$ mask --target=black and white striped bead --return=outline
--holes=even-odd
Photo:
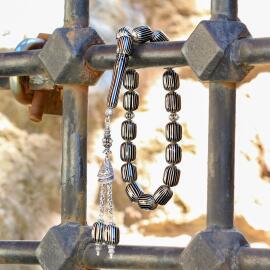
[[[121,135],[124,140],[129,140],[127,141],[134,140],[136,138],[137,134],[137,127],[136,123],[133,122],[129,120],[125,120],[127,121],[123,121],[121,127]]]
[[[110,245],[117,245],[119,243],[120,239],[120,231],[118,227],[113,224],[107,224],[109,225],[105,225],[105,227],[103,235],[104,240],[105,244]]]
[[[92,227],[91,235],[94,242],[97,243],[103,243],[104,241],[103,235],[105,227],[105,224],[101,222],[95,222]]]
[[[180,178],[181,171],[174,165],[170,165],[165,168],[163,176],[163,183],[168,186],[171,187],[178,185]]]
[[[122,161],[129,162],[134,161],[136,158],[136,147],[133,143],[129,142],[125,142],[121,144],[120,151],[120,156]]]
[[[148,26],[140,26],[133,29],[132,34],[134,41],[138,43],[144,43],[151,40],[152,36],[152,31],[150,27]]]
[[[153,210],[157,207],[157,203],[155,201],[153,196],[149,194],[143,194],[139,197],[138,202],[138,204],[141,209],[148,210]]]
[[[175,113],[180,111],[181,109],[181,96],[175,92],[171,92],[167,94],[166,93],[165,100],[165,107],[168,112]]]
[[[164,89],[170,91],[174,91],[178,89],[180,85],[179,75],[173,70],[172,69],[168,69],[163,75],[163,83]]]
[[[125,182],[133,182],[137,180],[137,168],[134,164],[130,163],[125,163],[127,164],[123,164],[121,168],[121,172],[122,180]]]
[[[133,90],[137,88],[138,88],[139,82],[139,75],[137,71],[133,69],[130,69],[126,71],[123,82],[124,87],[128,90]]]
[[[138,185],[134,182],[129,184],[128,184],[125,189],[128,196],[132,203],[133,202],[138,202],[139,197],[144,194],[143,193],[143,192],[139,185]]]
[[[155,200],[156,203],[160,205],[164,205],[172,198],[173,194],[172,190],[167,186],[165,185],[161,185],[156,191],[153,196]]]
[[[133,40],[132,42],[132,37],[128,36],[121,36],[117,41],[117,54],[128,55],[128,56],[131,55],[132,51],[132,46]]]
[[[166,36],[164,32],[157,30],[158,31],[154,31],[152,34],[151,38],[151,42],[162,42],[169,41],[169,38]]]
[[[166,147],[165,154],[166,161],[170,164],[176,164],[180,162],[182,157],[182,151],[181,147],[177,144],[171,143],[173,144],[170,144]]]
[[[135,91],[126,91],[123,97],[123,106],[125,110],[129,111],[133,111],[137,110],[137,109],[139,105],[139,96],[137,92]]]
[[[132,36],[132,28],[131,28],[127,26],[121,28],[117,31],[116,35],[116,39],[118,39],[123,36]]]
[[[114,66],[113,71],[112,84],[111,82],[109,93],[107,99],[107,107],[110,108],[114,108],[117,106],[118,102],[119,94],[122,83],[123,78],[124,76],[128,61],[128,56],[126,55],[119,55],[116,60]]]
[[[180,124],[176,122],[171,122],[167,124],[165,128],[165,136],[167,140],[167,141],[172,142],[177,142],[181,140],[182,138],[182,128]]]

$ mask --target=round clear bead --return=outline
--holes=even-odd
[[[113,108],[107,108],[106,113],[105,111],[105,116],[108,117],[112,116],[113,112]]]
[[[132,112],[130,111],[125,113],[125,118],[128,120],[132,120],[135,116],[136,115]]]
[[[113,140],[110,138],[103,138],[102,142],[104,147],[106,148],[110,148],[112,146]]]
[[[114,254],[115,254],[115,246],[113,245],[108,245],[108,252],[110,259],[112,259]]]
[[[169,117],[169,118],[171,122],[175,122],[179,119],[179,115],[176,113],[171,113]]]

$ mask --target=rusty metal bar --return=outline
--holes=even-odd
[[[38,264],[38,261],[36,257],[35,252],[40,242],[38,241],[0,241],[0,264]]]
[[[134,45],[133,53],[129,61],[129,67],[134,68],[156,67],[179,66],[186,66],[187,64],[186,60],[183,55],[181,51],[184,41],[176,41],[174,42],[167,42],[151,43],[140,45]],[[87,50],[85,57],[90,65],[97,70],[103,70],[112,69],[114,64],[116,52],[116,45],[96,45]]]
[[[236,83],[210,82],[209,89],[209,124],[208,147],[208,176],[207,199],[207,228],[229,229],[233,227],[234,207],[234,165],[235,143],[235,118],[236,96]],[[211,0],[211,11],[212,19],[224,19],[237,20],[237,0]]]
[[[270,268],[270,249],[263,249],[245,248],[241,248],[241,249],[238,254],[237,259],[237,263],[239,267],[239,270],[269,270]]]
[[[208,149],[208,172],[207,217],[207,225],[209,228],[216,227],[223,229],[233,228],[234,198],[234,158],[235,136],[235,115],[236,85],[233,83],[226,83],[210,82],[209,95],[209,126]]]
[[[129,67],[134,68],[159,67],[174,66],[186,66],[188,65],[181,51],[184,41],[176,41],[170,42],[151,43],[134,46],[134,56],[130,58]],[[13,76],[20,76],[40,74],[46,72],[38,56],[41,50],[33,50],[29,51],[17,52],[0,53],[0,77]],[[251,65],[264,64],[270,64],[270,38],[246,38],[235,42],[231,49],[231,59],[237,64],[247,64]],[[96,45],[89,48],[85,54],[85,58],[89,65],[98,70],[103,70],[112,69],[115,57],[116,45]]]
[[[86,86],[65,85],[63,93],[63,136],[62,163],[62,181],[61,185],[62,191],[62,209],[61,213],[62,219],[62,223],[69,222],[77,222],[82,224],[86,224],[86,159],[87,137],[87,110],[88,90]]]
[[[5,76],[3,77],[9,76],[20,75],[18,76],[30,75],[41,74],[45,72],[45,71],[40,60],[38,56],[40,51],[41,50],[32,50],[30,51],[12,52],[0,53],[0,77]]]
[[[231,59],[237,64],[247,64],[251,65],[264,64],[270,64],[270,38],[249,38],[245,39],[241,39],[235,42],[232,47],[231,54]]]
[[[64,26],[67,27],[88,27],[89,23],[89,0],[66,0],[65,3],[65,7]]]
[[[64,85],[63,96],[63,128],[62,171],[62,180],[61,184],[62,190],[62,198],[61,219],[62,223],[71,222],[76,222],[82,224],[86,224],[87,178],[87,174],[86,170],[87,164],[87,119],[88,97],[88,86],[70,85]],[[89,0],[65,0],[65,26],[71,27],[87,27],[89,22]]]
[[[236,20],[238,11],[238,1],[236,0],[212,0],[211,3],[211,19],[221,19]]]
[[[163,247],[131,246],[117,246],[116,251],[112,261],[107,254],[104,252],[97,258],[94,245],[88,245],[84,253],[83,260],[83,264],[86,268],[93,269],[156,269],[176,270],[180,268],[180,255],[184,248]]]

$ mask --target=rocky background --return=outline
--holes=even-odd
[[[27,108],[17,103],[8,91],[1,91],[0,120],[0,239],[21,239],[40,240],[49,227],[59,223],[59,192],[61,157],[61,121],[60,117],[46,116],[41,124],[34,124],[29,121]],[[184,128],[184,134],[182,142],[183,152],[183,160],[181,164],[182,176],[181,183],[174,190],[174,199],[166,206],[150,213],[143,212],[128,202],[124,193],[125,186],[120,181],[119,170],[121,163],[118,153],[121,141],[119,132],[123,114],[122,108],[113,122],[114,156],[114,166],[117,170],[117,181],[114,186],[116,218],[122,233],[121,244],[136,243],[150,245],[158,245],[185,246],[196,232],[204,228],[205,223],[207,166],[208,86],[198,82],[189,68],[177,69],[182,79],[180,89],[183,105],[180,120]],[[236,193],[235,203],[236,213],[236,227],[242,231],[253,246],[270,247],[270,218],[269,214],[270,196],[270,128],[267,121],[270,110],[268,99],[269,66],[262,66],[254,70],[239,86],[237,96]],[[148,24],[154,29],[163,29],[172,40],[186,39],[200,19],[209,16],[210,0],[169,0],[165,1],[153,0],[91,0],[91,24],[109,44],[114,42],[114,34],[118,28],[124,25],[136,26],[142,24]],[[140,176],[138,180],[146,190],[153,192],[161,182],[162,171],[165,166],[164,153],[165,142],[163,129],[169,115],[163,111],[164,91],[161,86],[162,69],[139,70],[141,78],[140,92],[141,98],[141,105],[136,117],[139,132],[136,142],[139,151],[137,161]],[[40,32],[50,33],[57,27],[62,25],[63,17],[63,0],[56,1],[26,0],[11,0],[6,2],[0,12],[0,47],[7,49],[14,48],[19,41],[25,37],[34,37]],[[96,86],[91,88],[89,94],[88,187],[89,223],[93,222],[97,215],[97,191],[96,176],[102,156],[101,142],[104,106],[111,73],[107,71]],[[257,10],[262,15],[255,17],[253,4],[239,0],[239,16],[249,27],[253,36],[270,36],[269,29],[263,22],[269,1],[261,0]],[[38,267],[17,267],[0,266],[1,270],[41,269]]]

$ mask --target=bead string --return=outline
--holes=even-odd
[[[166,160],[170,163],[172,163],[171,168],[166,168],[164,174],[164,182],[167,186],[161,186],[153,196],[144,193],[135,182],[137,178],[137,171],[135,166],[131,162],[135,160],[136,156],[136,148],[131,142],[136,136],[137,129],[136,124],[132,122],[134,115],[133,111],[137,109],[139,104],[139,97],[134,90],[138,87],[139,79],[138,73],[134,70],[126,70],[128,63],[129,57],[132,53],[133,43],[144,43],[148,41],[155,42],[164,41],[168,40],[165,34],[159,30],[154,32],[147,26],[141,26],[133,29],[126,27],[120,28],[116,35],[117,43],[117,53],[113,71],[112,81],[107,99],[107,108],[105,113],[103,142],[105,158],[98,174],[98,180],[101,186],[100,191],[99,220],[92,225],[92,238],[95,243],[97,256],[99,256],[102,250],[104,245],[108,247],[108,253],[112,259],[115,252],[115,246],[119,243],[120,237],[120,232],[118,227],[114,224],[113,217],[113,204],[112,183],[114,180],[114,172],[111,163],[111,149],[112,144],[111,131],[111,118],[118,103],[119,93],[124,79],[124,87],[129,90],[124,95],[124,106],[127,111],[125,116],[127,120],[122,125],[122,135],[124,134],[125,143],[121,145],[121,156],[122,160],[128,162],[121,167],[123,181],[130,182],[126,190],[132,202],[137,200],[142,209],[154,209],[157,204],[165,204],[172,196],[171,186],[177,184],[179,180],[180,172],[175,165],[181,155],[177,151],[178,149],[174,141],[166,149]],[[165,103],[167,111],[171,111],[170,118],[172,122],[176,121],[179,103],[176,94],[167,94]],[[179,87],[179,78],[170,68],[166,71],[169,72],[163,79],[164,87],[173,92]],[[168,134],[174,139],[175,132],[168,129]],[[106,197],[107,199],[107,223],[105,223],[105,217]],[[176,87],[175,82],[178,83],[178,87],[174,89]],[[166,191],[164,194],[164,187],[166,187]],[[169,177],[165,177],[166,173]]]
[[[171,187],[175,186],[178,184],[180,176],[180,171],[175,165],[181,161],[182,152],[181,147],[176,143],[182,139],[182,127],[177,121],[179,117],[177,113],[181,108],[181,96],[175,92],[179,87],[180,83],[178,74],[171,68],[167,68],[163,75],[163,85],[165,90],[169,91],[165,97],[165,108],[170,113],[169,117],[170,121],[165,128],[165,138],[171,143],[166,147],[165,154],[166,160],[170,165],[165,168],[163,179],[164,186],[163,184],[157,189],[153,195],[145,194],[140,186],[136,183],[137,177],[137,168],[133,163],[136,159],[136,146],[131,142],[137,137],[137,125],[132,120],[134,117],[134,112],[139,106],[139,94],[134,90],[138,88],[139,82],[139,75],[135,70],[131,69],[127,70],[124,77],[123,84],[127,90],[124,94],[123,101],[123,108],[127,111],[125,115],[126,120],[122,123],[121,130],[121,136],[125,141],[120,148],[120,158],[126,163],[122,165],[121,170],[122,180],[128,183],[126,190],[127,195],[132,202],[136,202],[142,210],[153,210],[159,205],[164,205],[172,198],[173,194]],[[151,42],[169,41],[164,33],[160,31],[156,31],[151,34]],[[151,30],[149,27],[149,33]]]

